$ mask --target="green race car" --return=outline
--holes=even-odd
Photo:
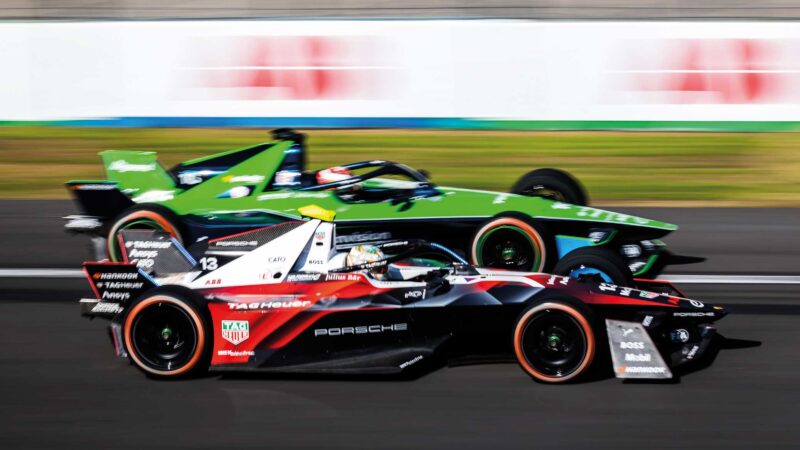
[[[671,255],[658,239],[678,228],[671,224],[584,206],[586,197],[580,185],[569,175],[553,169],[540,169],[523,176],[510,193],[493,192],[437,186],[423,173],[401,164],[381,160],[359,162],[318,171],[305,171],[305,135],[286,129],[273,131],[273,141],[180,163],[169,171],[162,168],[153,152],[107,150],[100,153],[109,179],[104,181],[70,181],[66,183],[83,212],[79,215],[69,216],[66,229],[95,235],[112,261],[122,260],[119,236],[121,229],[146,228],[165,230],[187,246],[197,241],[247,231],[302,217],[300,209],[312,207],[334,217],[337,224],[336,244],[341,248],[400,239],[424,239],[456,249],[476,265],[519,271],[549,272],[576,277],[588,277],[625,286],[633,285],[633,277],[654,277],[668,264],[692,262],[698,259]]]

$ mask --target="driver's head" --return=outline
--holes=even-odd
[[[351,171],[343,167],[336,166],[330,168],[321,170],[317,172],[316,179],[318,184],[326,184],[345,180],[350,178],[353,176]]]
[[[352,248],[351,249],[346,258],[346,263],[348,267],[357,266],[379,261],[386,259],[383,253],[378,247],[371,245],[359,245]],[[383,279],[386,271],[386,267],[382,266],[370,270],[370,273],[378,279]]]

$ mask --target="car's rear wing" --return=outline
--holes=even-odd
[[[135,203],[119,189],[118,184],[113,181],[83,180],[73,180],[64,183],[80,210],[80,214],[63,217],[66,221],[65,228],[69,232],[88,233],[98,233],[102,231],[105,222],[111,219]]]
[[[100,153],[108,179],[117,183],[121,191],[134,193],[134,195],[141,195],[148,191],[172,191],[176,189],[176,184],[173,178],[159,163],[155,152],[108,150]]]

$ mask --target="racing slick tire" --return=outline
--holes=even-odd
[[[163,206],[157,205],[139,205],[127,209],[118,215],[111,223],[108,229],[106,244],[107,254],[111,262],[119,262],[123,259],[118,237],[120,232],[125,229],[151,229],[165,231],[182,244],[182,236],[179,218],[169,209]]]
[[[583,187],[577,179],[566,172],[557,169],[547,168],[532,171],[522,176],[512,188],[511,193],[526,196],[543,197],[552,200],[584,206],[588,205],[589,201],[588,196]]]
[[[471,240],[470,259],[473,264],[480,267],[489,267],[516,271],[541,272],[551,266],[551,259],[556,256],[550,234],[541,226],[519,217],[511,216],[494,217],[476,231]]]
[[[557,262],[553,270],[554,274],[566,276],[577,279],[583,279],[613,284],[619,286],[634,287],[634,282],[632,273],[622,257],[609,248],[603,247],[584,247],[572,251]]]
[[[124,319],[122,328],[124,345],[131,360],[137,367],[149,376],[166,379],[186,377],[207,370],[212,342],[212,330],[207,310],[190,290],[166,288],[154,290],[137,299],[130,307]]]
[[[587,307],[580,302],[569,298],[548,298],[536,303],[522,312],[515,325],[513,339],[514,351],[516,358],[522,369],[536,381],[546,383],[563,383],[585,377],[593,368],[603,345],[603,335],[594,315]]]

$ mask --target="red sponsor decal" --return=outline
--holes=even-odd
[[[211,90],[214,98],[241,100],[325,100],[371,98],[379,95],[379,88],[385,84],[388,68],[381,64],[383,51],[380,47],[380,41],[373,36],[248,36],[235,38],[207,38],[199,41],[192,53],[196,55],[189,71],[196,86]]]
[[[753,104],[778,103],[795,101],[800,93],[800,74],[797,69],[796,61],[800,53],[800,41],[757,39],[678,39],[665,41],[655,40],[627,41],[621,53],[625,59],[624,68],[613,72],[623,75],[624,90],[642,93],[637,99],[649,103],[686,104]]]

